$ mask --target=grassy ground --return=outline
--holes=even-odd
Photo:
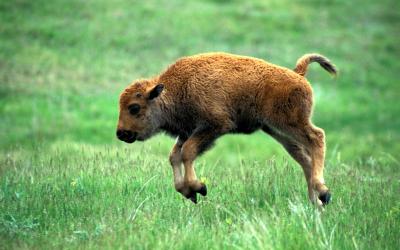
[[[398,249],[400,245],[400,160],[398,156],[400,149],[400,87],[398,77],[399,62],[400,5],[398,1],[260,1],[144,1],[136,4],[131,1],[28,1],[0,1],[0,248],[75,248],[232,249]],[[312,66],[308,76],[316,92],[315,123],[326,130],[328,147],[325,178],[333,194],[333,202],[321,214],[309,204],[306,195],[306,186],[300,167],[293,162],[276,142],[261,133],[245,136],[226,136],[220,139],[215,147],[199,159],[196,167],[198,175],[206,179],[210,194],[196,206],[185,200],[173,190],[172,175],[167,156],[173,141],[162,134],[143,144],[125,145],[115,139],[118,94],[132,79],[156,74],[178,57],[206,51],[223,51],[263,58],[277,64],[292,68],[298,57],[307,52],[319,52],[329,57],[341,70],[336,81],[316,65]]]

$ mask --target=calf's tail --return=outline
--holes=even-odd
[[[313,53],[311,54],[306,54],[301,57],[297,60],[296,66],[294,70],[297,73],[302,76],[305,76],[307,72],[308,66],[310,63],[314,62],[318,62],[322,68],[323,68],[331,74],[335,76],[337,75],[337,71],[336,66],[329,61],[329,59],[323,56],[318,54]]]

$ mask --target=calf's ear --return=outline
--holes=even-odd
[[[160,83],[161,84],[158,84],[149,91],[148,99],[151,100],[159,96],[160,94],[163,90],[164,89],[164,85]]]

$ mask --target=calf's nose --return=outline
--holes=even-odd
[[[118,139],[122,140],[127,138],[131,138],[133,134],[131,131],[127,130],[119,130],[121,129],[117,130],[116,135]]]

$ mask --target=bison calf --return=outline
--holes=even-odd
[[[161,74],[152,78],[136,80],[123,91],[120,97],[120,111],[117,132],[117,138],[130,144],[136,140],[143,141],[162,130],[178,139],[172,150],[169,158],[172,166],[176,190],[193,202],[197,203],[197,193],[207,195],[206,186],[197,179],[193,164],[196,157],[205,151],[219,137],[228,133],[244,133],[248,134],[260,129],[276,139],[302,167],[307,181],[309,198],[320,206],[330,201],[330,194],[324,182],[323,173],[325,149],[324,131],[311,123],[310,119],[313,103],[312,89],[305,77],[308,65],[313,62],[317,62],[331,74],[336,74],[335,66],[326,58],[317,54],[307,54],[299,59],[294,70],[281,67],[256,58],[220,53],[207,53],[179,59]],[[184,167],[184,176],[181,170],[182,162]]]

